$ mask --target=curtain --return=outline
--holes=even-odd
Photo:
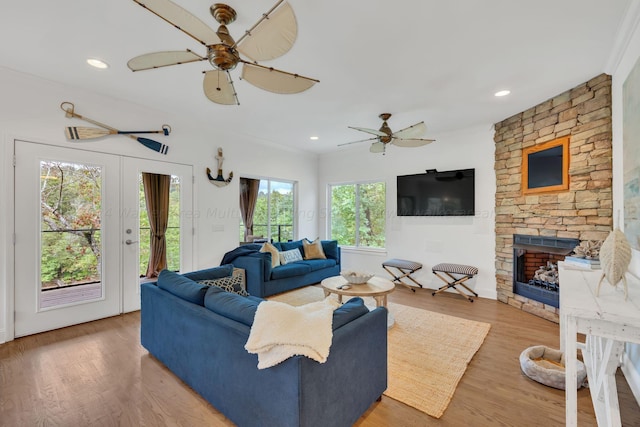
[[[240,178],[240,207],[242,219],[245,226],[244,235],[244,241],[247,241],[247,237],[253,234],[253,217],[258,195],[260,183],[259,179]]]
[[[143,182],[147,212],[150,226],[150,253],[146,276],[148,278],[153,278],[158,276],[159,272],[166,268],[167,264],[167,251],[165,233],[168,225],[169,209],[169,194],[171,179],[171,175],[164,175],[149,173],[142,173]]]

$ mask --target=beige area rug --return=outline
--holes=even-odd
[[[490,329],[490,324],[468,320],[393,303],[388,303],[389,312],[395,317],[395,324],[388,332],[388,387],[384,394],[428,414],[433,417],[440,418],[451,400],[457,386],[474,354],[478,351]],[[310,286],[268,298],[294,305],[300,305],[323,298],[322,288]],[[374,305],[373,298],[365,298],[366,305]]]

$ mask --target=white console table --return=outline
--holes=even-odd
[[[580,349],[586,366],[590,392],[599,427],[608,426],[613,427],[621,425],[615,375],[626,342],[640,343],[640,280],[629,274],[627,276],[629,295],[625,302],[622,282],[615,289],[605,280],[601,286],[600,295],[596,298],[595,290],[602,273],[602,270],[592,270],[576,269],[559,262],[560,286],[560,332],[561,350],[565,352],[566,378],[566,426],[577,426],[577,372],[576,365],[577,349]],[[577,341],[577,333],[585,334],[586,338],[585,344]]]

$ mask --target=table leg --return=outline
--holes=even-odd
[[[565,367],[565,397],[566,427],[577,427],[577,335],[577,329],[576,320],[571,317],[564,317],[564,325]]]
[[[387,296],[385,295],[379,295],[373,297],[376,302],[376,307],[386,307],[387,305]]]
[[[331,293],[331,292],[324,288],[323,287],[324,296],[325,298],[329,296]]]

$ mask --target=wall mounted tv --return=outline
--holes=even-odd
[[[475,169],[463,169],[461,170],[443,171],[429,170],[423,174],[406,175],[397,177],[397,216],[473,216],[475,212],[475,200],[474,181]]]

